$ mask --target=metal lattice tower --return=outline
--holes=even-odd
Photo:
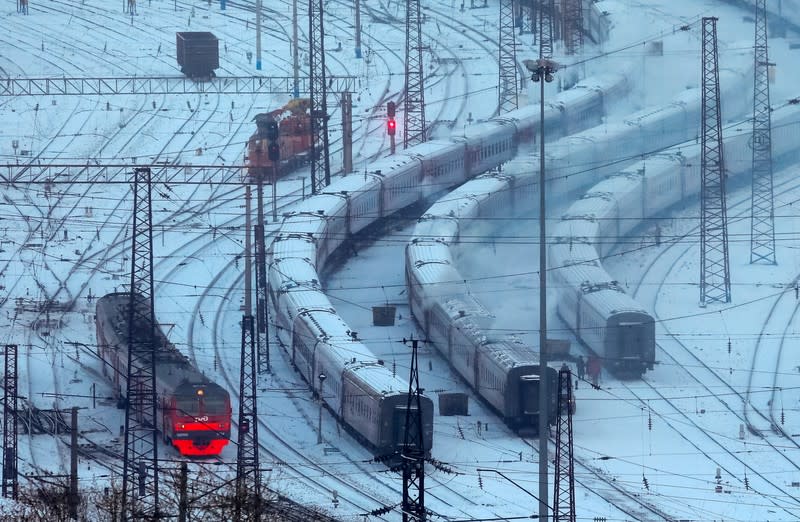
[[[518,87],[514,17],[514,0],[500,0],[499,69],[499,110],[502,114],[518,108]]]
[[[8,344],[5,348],[5,360],[3,384],[5,393],[3,397],[3,457],[2,480],[2,497],[16,499],[18,498],[17,437],[18,417],[17,413],[18,385],[18,375],[17,371],[18,361],[18,345]]]
[[[702,158],[701,162],[702,178],[701,201],[701,274],[700,281],[701,297],[700,301],[702,306],[715,302],[730,302],[731,297],[727,225],[725,194],[725,173],[721,127],[720,94],[716,27],[717,17],[704,17],[702,39]]]
[[[311,188],[312,194],[317,194],[325,187],[330,184],[330,170],[328,128],[327,95],[327,85],[325,59],[323,15],[323,0],[309,0],[308,8],[309,12],[309,52],[310,74],[310,96],[311,110],[310,114],[312,141]]]
[[[404,149],[426,141],[426,133],[423,64],[422,54],[423,48],[422,41],[420,7],[420,0],[406,0],[406,56],[404,118]]]
[[[131,259],[130,298],[128,306],[128,372],[126,382],[126,407],[122,510],[122,520],[139,520],[159,517],[158,464],[158,445],[156,423],[155,351],[156,347],[153,283],[151,172],[149,167],[134,168],[133,202],[133,225]]]
[[[582,51],[583,43],[583,17],[582,6],[583,0],[562,0],[563,26],[563,38],[565,45],[565,50],[567,55],[573,55]]]
[[[417,521],[421,522],[426,520],[426,514],[424,502],[424,474],[425,453],[423,431],[422,409],[420,396],[423,391],[419,386],[418,361],[418,340],[412,339],[412,354],[408,396],[406,411],[404,441],[402,453],[403,495],[402,507],[403,515],[403,522]]]
[[[264,229],[263,179],[257,185],[257,223],[254,228],[256,252],[255,272],[256,276],[256,318],[257,338],[256,342],[257,352],[257,372],[261,374],[270,372],[269,342],[268,291],[269,293],[266,264],[266,251]]]
[[[539,43],[539,57],[548,59],[553,57],[553,23],[555,15],[555,0],[539,0],[537,11],[538,17],[537,24]]]
[[[554,522],[576,522],[574,482],[573,438],[571,405],[572,401],[572,390],[571,373],[569,369],[561,369],[559,373],[558,420],[556,439],[555,470],[554,479],[554,497],[553,518]]]
[[[752,150],[752,205],[751,228],[751,254],[750,263],[776,264],[774,226],[773,178],[771,148],[771,119],[769,81],[769,67],[767,29],[765,0],[756,0],[755,26],[754,87]]]
[[[236,520],[242,520],[242,512],[250,514],[248,520],[260,520],[261,486],[259,464],[257,403],[256,396],[255,342],[254,319],[250,314],[242,317],[242,332],[240,378],[240,395],[238,423],[239,427],[238,436],[236,479],[236,490],[238,500],[236,504]]]
[[[536,36],[535,23],[537,19],[535,11],[535,0],[514,0],[514,2],[517,7],[517,14],[520,18],[519,34],[530,33],[533,35],[533,44],[536,44]]]

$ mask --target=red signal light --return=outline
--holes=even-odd
[[[389,135],[394,136],[396,131],[396,121],[393,119],[389,119],[387,123],[387,131]]]

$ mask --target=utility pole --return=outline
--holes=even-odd
[[[730,277],[725,190],[725,173],[721,127],[719,75],[717,44],[716,17],[703,17],[702,22],[703,26],[702,41],[702,155],[701,162],[702,178],[701,201],[701,250],[700,303],[703,307],[710,303],[731,301]]]
[[[572,417],[572,390],[571,373],[568,368],[564,368],[559,371],[558,389],[559,389],[557,410],[558,420],[556,442],[553,512],[554,522],[576,522],[574,483],[574,467]]]
[[[294,76],[293,85],[293,98],[298,98],[300,90],[299,87],[300,84],[299,79],[299,59],[298,36],[298,0],[293,0],[292,7],[292,17],[293,23],[292,38],[293,60],[293,72]]]
[[[251,223],[251,188],[249,183],[245,183],[245,245],[243,254],[244,256],[244,314],[248,316],[252,315],[252,261],[253,253],[251,239],[251,235],[253,231]],[[245,171],[245,176],[249,175]]]
[[[266,253],[264,223],[263,182],[263,172],[259,179],[257,187],[257,223],[254,228],[256,247],[256,299],[257,357],[257,371],[261,374],[270,372],[268,316],[268,286],[266,266]],[[275,179],[273,179],[273,189],[275,185]]]
[[[756,0],[755,13],[755,31],[753,125],[752,143],[751,252],[750,263],[776,264],[774,221],[773,177],[771,149],[771,119],[769,77],[769,67],[775,64],[769,63],[767,33],[766,0]]]
[[[261,486],[259,466],[258,425],[256,387],[256,364],[254,321],[252,316],[244,315],[242,320],[241,358],[240,371],[240,397],[238,419],[238,435],[236,481],[236,520],[243,520],[243,514],[249,514],[252,520],[256,521],[260,520],[261,504]]]
[[[255,0],[256,34],[256,69],[261,71],[262,67],[262,59],[261,32],[261,18],[262,0]]]
[[[355,58],[362,58],[361,39],[361,33],[360,10],[360,0],[355,0]]]
[[[71,427],[70,466],[69,508],[70,519],[77,520],[78,518],[79,494],[78,489],[78,407],[72,407],[71,412]]]
[[[3,384],[5,393],[2,400],[3,408],[3,456],[2,479],[2,497],[16,500],[18,496],[18,472],[17,463],[18,447],[17,443],[18,413],[17,409],[18,389],[18,344],[6,344],[4,353],[5,359]]]
[[[309,48],[311,112],[310,117],[312,133],[311,154],[312,158],[311,171],[311,194],[316,194],[330,184],[330,171],[327,102],[327,86],[325,60],[324,35],[324,15],[323,0],[309,0],[308,6],[309,12]]]
[[[341,97],[342,127],[343,133],[342,139],[343,153],[343,172],[348,173],[353,171],[352,151],[352,98],[350,92],[342,92]]]
[[[156,348],[153,281],[151,170],[147,167],[134,168],[133,202],[133,225],[131,255],[132,267],[131,271],[127,329],[128,341],[128,355],[125,404],[124,463],[122,501],[122,520],[159,517],[158,462],[158,446],[156,424],[155,352]]]
[[[180,466],[179,485],[179,507],[178,522],[187,522],[188,512],[188,497],[187,493],[188,479],[188,465],[186,461],[182,461]]]
[[[514,20],[514,0],[500,0],[499,43],[499,109],[501,114],[514,110],[518,108],[518,88],[515,33]]]
[[[426,141],[425,104],[424,95],[424,71],[422,53],[423,49],[421,27],[420,0],[406,0],[406,51],[405,90],[406,94],[404,106],[404,149]]]
[[[423,392],[419,385],[418,362],[418,340],[411,338],[412,351],[409,387],[406,411],[404,441],[401,457],[402,461],[403,487],[403,499],[402,504],[403,522],[424,522],[426,518],[424,500],[425,456],[422,408],[420,396]]]

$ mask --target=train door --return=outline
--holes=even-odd
[[[619,349],[620,365],[625,369],[634,371],[637,370],[642,359],[641,349],[645,346],[644,334],[645,330],[640,322],[620,322],[618,331],[619,333],[617,341]]]
[[[539,375],[528,374],[520,376],[519,391],[519,401],[521,416],[525,417],[533,415],[538,415],[539,411],[539,398],[540,380]]]
[[[393,414],[393,421],[392,426],[394,427],[393,440],[393,447],[401,451],[405,442],[405,436],[406,416],[408,410],[406,406],[395,406]],[[417,409],[415,405],[412,405],[411,410],[411,415],[415,415]],[[415,435],[411,433],[411,440],[413,441]]]

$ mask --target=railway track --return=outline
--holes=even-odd
[[[657,320],[666,331],[667,338],[657,344],[665,362],[675,369],[681,368],[693,385],[704,393],[704,403],[716,404],[715,410],[722,411],[731,419],[726,423],[732,433],[736,433],[739,423],[760,440],[758,445],[771,450],[772,458],[788,466],[794,472],[800,470],[800,464],[786,451],[786,447],[799,448],[800,444],[779,427],[777,409],[777,377],[783,342],[766,344],[764,339],[789,328],[798,311],[797,303],[787,303],[787,295],[792,297],[796,278],[764,298],[772,300],[770,312],[763,320],[760,332],[755,341],[753,354],[746,379],[736,378],[736,382],[747,382],[743,392],[732,381],[731,376],[723,373],[727,368],[712,367],[698,353],[669,328],[670,322],[656,316]],[[740,491],[751,489],[792,517],[798,516],[796,509],[800,496],[763,472],[763,465],[752,462],[694,417],[687,414],[685,401],[681,404],[661,392],[658,384],[646,376],[644,381],[653,395],[646,397],[641,392],[625,386],[643,406],[651,407],[650,398],[657,398],[665,407],[665,411],[657,412],[659,418],[679,433],[686,431],[686,425],[691,426],[696,435],[692,440],[704,439],[719,449],[713,456],[693,442],[695,449],[717,464],[726,474],[734,479]],[[648,263],[637,284],[634,296],[643,295],[648,287],[642,281],[651,280],[655,271],[673,266],[696,246],[686,244],[686,238],[695,237],[699,230],[695,227],[690,227],[678,234],[672,244]],[[729,216],[739,208],[734,220],[747,219],[749,198],[739,196],[734,204],[729,204]],[[658,310],[657,299],[668,277],[649,293],[648,299],[654,303],[647,308]],[[776,184],[776,191],[786,191],[798,187],[791,175]],[[765,436],[766,431],[774,433],[780,438],[776,442]],[[682,419],[679,427],[670,418],[676,415]]]

